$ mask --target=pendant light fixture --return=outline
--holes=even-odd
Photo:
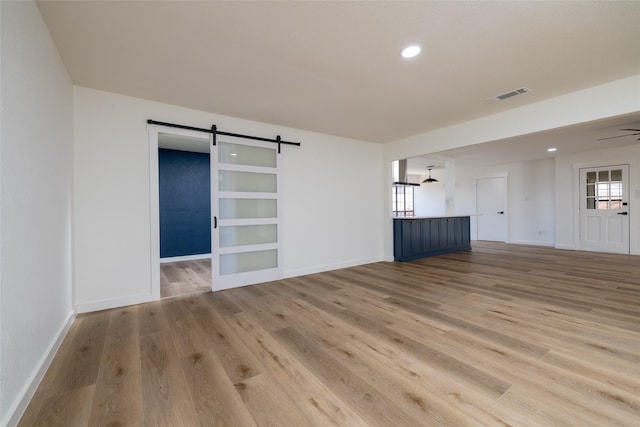
[[[429,173],[429,177],[421,182],[424,183],[429,183],[438,182],[438,180],[434,178],[431,177],[431,171],[433,167],[434,166],[430,166],[428,167]]]

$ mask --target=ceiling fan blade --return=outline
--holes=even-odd
[[[619,129],[622,131],[640,132],[640,129]]]
[[[625,137],[630,136],[640,135],[640,133],[634,133],[630,134],[616,136],[603,138],[597,139],[597,141],[607,140],[612,139]]]

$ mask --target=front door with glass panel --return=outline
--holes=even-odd
[[[593,168],[580,169],[580,246],[582,250],[604,252],[629,254],[629,169],[628,165],[618,165]]]
[[[212,149],[211,161],[212,217],[212,271],[213,291],[280,279],[282,274],[281,228],[278,220],[280,209],[278,194],[279,190],[277,145],[224,136],[217,136],[216,144]]]

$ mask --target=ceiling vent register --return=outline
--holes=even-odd
[[[485,99],[490,102],[495,102],[502,101],[509,98],[529,92],[529,89],[525,87],[523,87],[492,97]]]

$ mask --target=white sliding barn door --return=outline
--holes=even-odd
[[[629,165],[617,165],[580,169],[580,249],[590,251],[629,254]]]
[[[282,278],[282,263],[279,191],[278,156],[276,144],[218,135],[216,144],[211,151],[212,227],[212,290],[219,290],[279,279]]]

